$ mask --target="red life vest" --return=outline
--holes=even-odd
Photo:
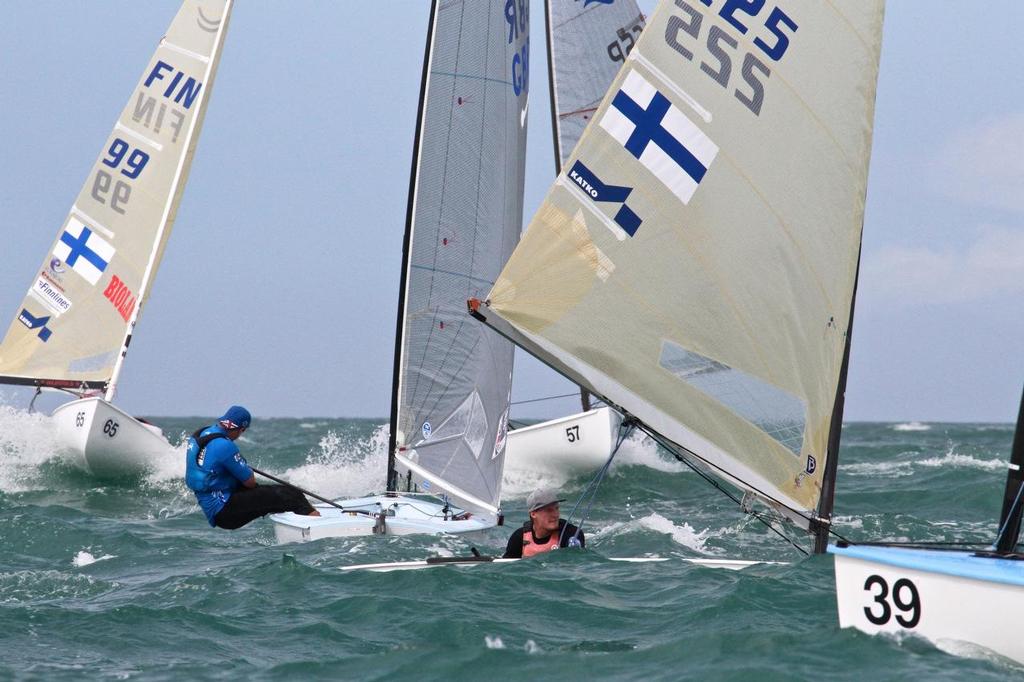
[[[547,542],[542,544],[538,544],[531,529],[524,529],[523,536],[523,542],[522,557],[527,558],[532,556],[559,548],[560,544],[560,534],[558,530],[552,532]]]

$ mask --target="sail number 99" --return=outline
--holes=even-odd
[[[917,588],[911,581],[903,577],[893,582],[891,596],[888,584],[885,579],[878,575],[871,575],[865,580],[864,589],[873,597],[874,605],[863,609],[866,617],[872,624],[880,626],[888,623],[892,618],[894,609],[899,612],[895,616],[895,620],[900,626],[910,629],[918,625],[921,615],[921,602]]]

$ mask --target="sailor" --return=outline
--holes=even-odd
[[[302,494],[293,488],[281,485],[257,485],[254,474],[234,442],[251,424],[251,415],[245,407],[235,405],[229,408],[216,424],[197,430],[189,439],[186,455],[185,483],[194,493],[211,526],[234,530],[265,514],[290,511],[303,515],[320,516]]]
[[[559,503],[563,501],[553,490],[542,488],[530,494],[527,500],[527,507],[530,518],[523,527],[515,531],[508,540],[504,558],[525,558],[556,549],[574,546],[585,547],[585,539],[582,531],[559,516]]]

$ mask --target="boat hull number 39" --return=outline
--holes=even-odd
[[[898,624],[904,628],[911,629],[918,625],[921,615],[921,602],[918,589],[909,579],[901,578],[894,582],[891,589],[886,579],[874,573],[865,580],[864,589],[873,599],[872,604],[863,609],[866,617],[873,625],[882,626],[888,624],[893,617]]]

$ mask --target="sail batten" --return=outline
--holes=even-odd
[[[0,346],[0,378],[2,382],[66,388],[102,388],[111,398],[137,321],[148,296],[173,225],[204,116],[231,11],[232,0],[185,0],[158,46],[121,113],[61,227]]]
[[[674,444],[713,465],[720,475],[810,520],[829,514],[835,465],[835,424],[841,421],[842,392],[861,238],[883,9],[882,0],[848,0],[818,5],[785,0],[743,10],[687,0],[660,3],[491,292],[481,313],[494,326],[581,384],[616,404]]]

